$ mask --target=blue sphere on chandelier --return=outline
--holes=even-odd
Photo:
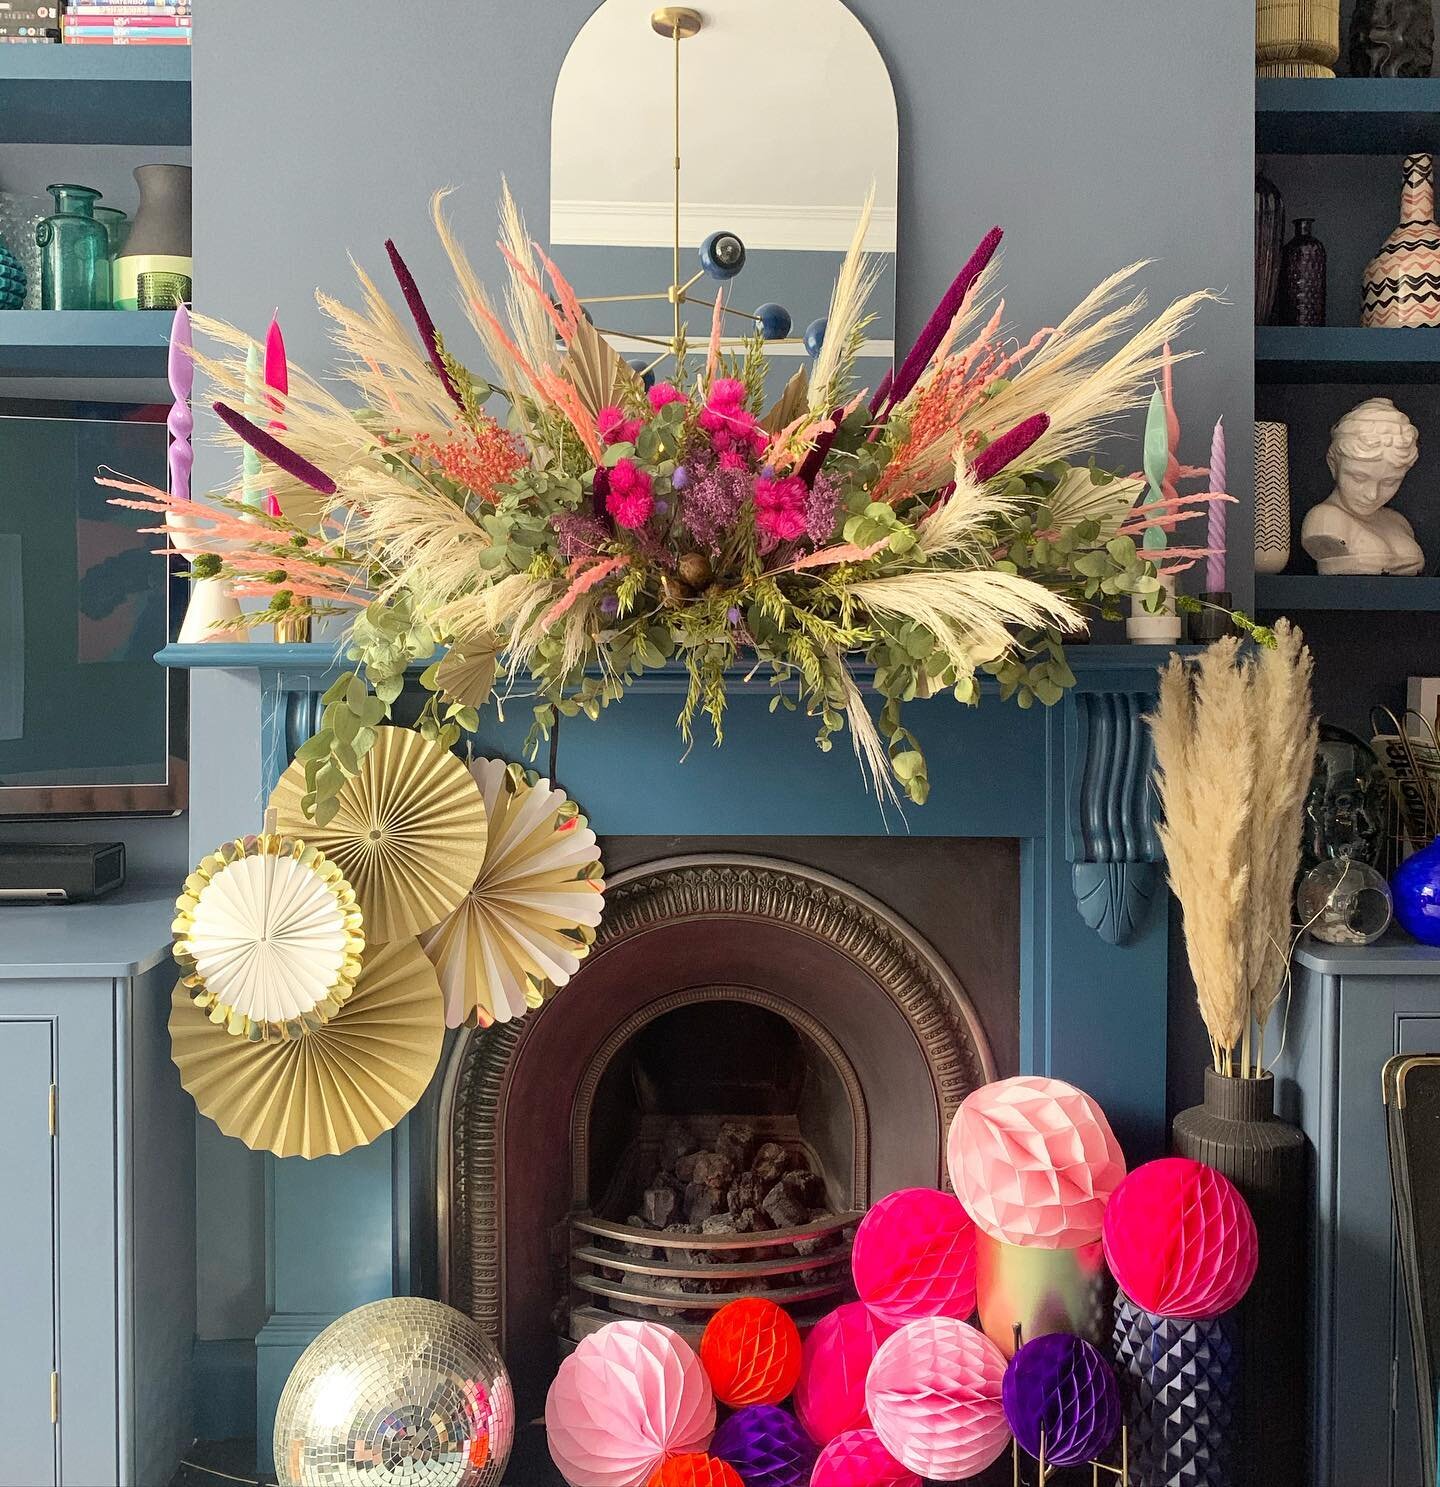
[[[707,276],[719,281],[725,281],[733,278],[740,273],[746,263],[746,249],[742,240],[732,232],[721,230],[710,234],[700,246],[699,255],[701,265]]]
[[[790,312],[783,306],[774,302],[768,302],[759,306],[754,313],[754,320],[761,336],[766,341],[779,340],[789,336],[793,322]]]
[[[634,358],[629,360],[628,364],[642,380],[644,386],[647,391],[655,385],[655,373],[644,358]]]
[[[806,328],[803,339],[806,350],[811,357],[818,356],[823,346],[828,325],[828,317],[821,317],[811,322]]]

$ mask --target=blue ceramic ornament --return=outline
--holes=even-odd
[[[1430,945],[1440,945],[1440,839],[1407,858],[1395,871],[1391,881],[1394,917],[1409,934],[1417,940]]]
[[[772,302],[768,302],[759,306],[754,313],[755,321],[763,339],[769,341],[782,339],[789,335],[793,324],[790,312],[782,305]]]
[[[1121,1401],[1115,1369],[1090,1342],[1070,1334],[1060,1333],[1039,1336],[1021,1347],[1009,1363],[1002,1384],[1002,1401],[1007,1421],[1022,1449],[1038,1460],[1043,1433],[1046,1466],[1075,1466],[1097,1459],[1112,1443],[1121,1425]]]
[[[710,234],[700,246],[699,256],[702,267],[709,277],[722,281],[731,279],[740,273],[746,263],[746,250],[743,241],[734,233],[722,230]]]
[[[628,365],[641,377],[644,386],[647,390],[654,386],[656,380],[654,371],[650,367],[648,362],[642,358],[630,359]]]
[[[818,356],[823,345],[828,326],[828,317],[822,317],[810,323],[807,327],[804,334],[804,344],[807,351],[812,358]]]
[[[27,286],[27,277],[23,266],[4,243],[0,240],[0,310],[23,308]]]

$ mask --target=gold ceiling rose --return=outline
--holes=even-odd
[[[182,986],[175,987],[169,1023],[173,1059],[200,1112],[249,1147],[283,1157],[335,1155],[369,1143],[391,1128],[420,1100],[438,1064],[444,1033],[443,1000],[433,967],[413,938],[368,948],[356,990],[327,1023],[292,1036],[269,1034],[256,1043],[235,1039],[196,1010]]]
[[[268,832],[225,843],[203,859],[186,878],[172,925],[174,957],[184,973],[179,985],[227,1033],[253,1039],[321,1024],[335,1014],[354,989],[365,941],[355,893],[337,865],[305,841]]]
[[[705,24],[702,14],[693,8],[677,6],[663,6],[653,11],[650,18],[653,29],[662,36],[668,38],[688,39],[698,34]]]
[[[589,951],[604,909],[603,869],[596,837],[576,805],[548,781],[503,760],[475,759],[469,767],[484,800],[488,826],[485,860],[466,898],[448,918],[420,938],[436,968],[444,994],[446,1025],[488,1025],[522,1016],[572,977]]]
[[[410,936],[434,926],[457,907],[469,891],[485,857],[486,819],[483,800],[463,761],[407,728],[382,726],[372,747],[362,758],[359,773],[341,787],[336,815],[323,827],[306,819],[301,805],[306,788],[303,763],[293,762],[282,776],[270,800],[282,831],[301,834],[339,866],[354,889],[364,917],[366,940],[373,944]]]

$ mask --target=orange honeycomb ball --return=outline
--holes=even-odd
[[[742,1298],[719,1309],[704,1330],[700,1346],[700,1358],[710,1378],[716,1396],[725,1404],[736,1408],[759,1404],[777,1404],[790,1394],[799,1378],[803,1347],[795,1324],[782,1308],[765,1298]]]
[[[704,1453],[689,1453],[672,1457],[660,1466],[649,1479],[648,1487],[744,1487],[742,1479],[728,1463]]]

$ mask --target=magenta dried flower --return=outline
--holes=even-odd
[[[686,526],[699,546],[717,550],[724,537],[735,525],[751,485],[750,476],[742,469],[728,469],[716,465],[696,475],[686,490],[683,503],[683,518]]]
[[[595,516],[580,512],[565,512],[552,517],[550,525],[555,533],[558,548],[566,561],[572,562],[579,558],[593,556],[599,553],[604,543],[610,540],[611,533],[606,523]]]
[[[821,473],[815,479],[809,490],[805,503],[805,534],[812,543],[825,544],[833,535],[836,522],[840,493],[839,481],[831,475]]]
[[[394,272],[428,358],[448,396],[464,412],[464,402],[440,353],[438,332],[425,304],[412,274],[392,240],[387,240],[384,244]]]

